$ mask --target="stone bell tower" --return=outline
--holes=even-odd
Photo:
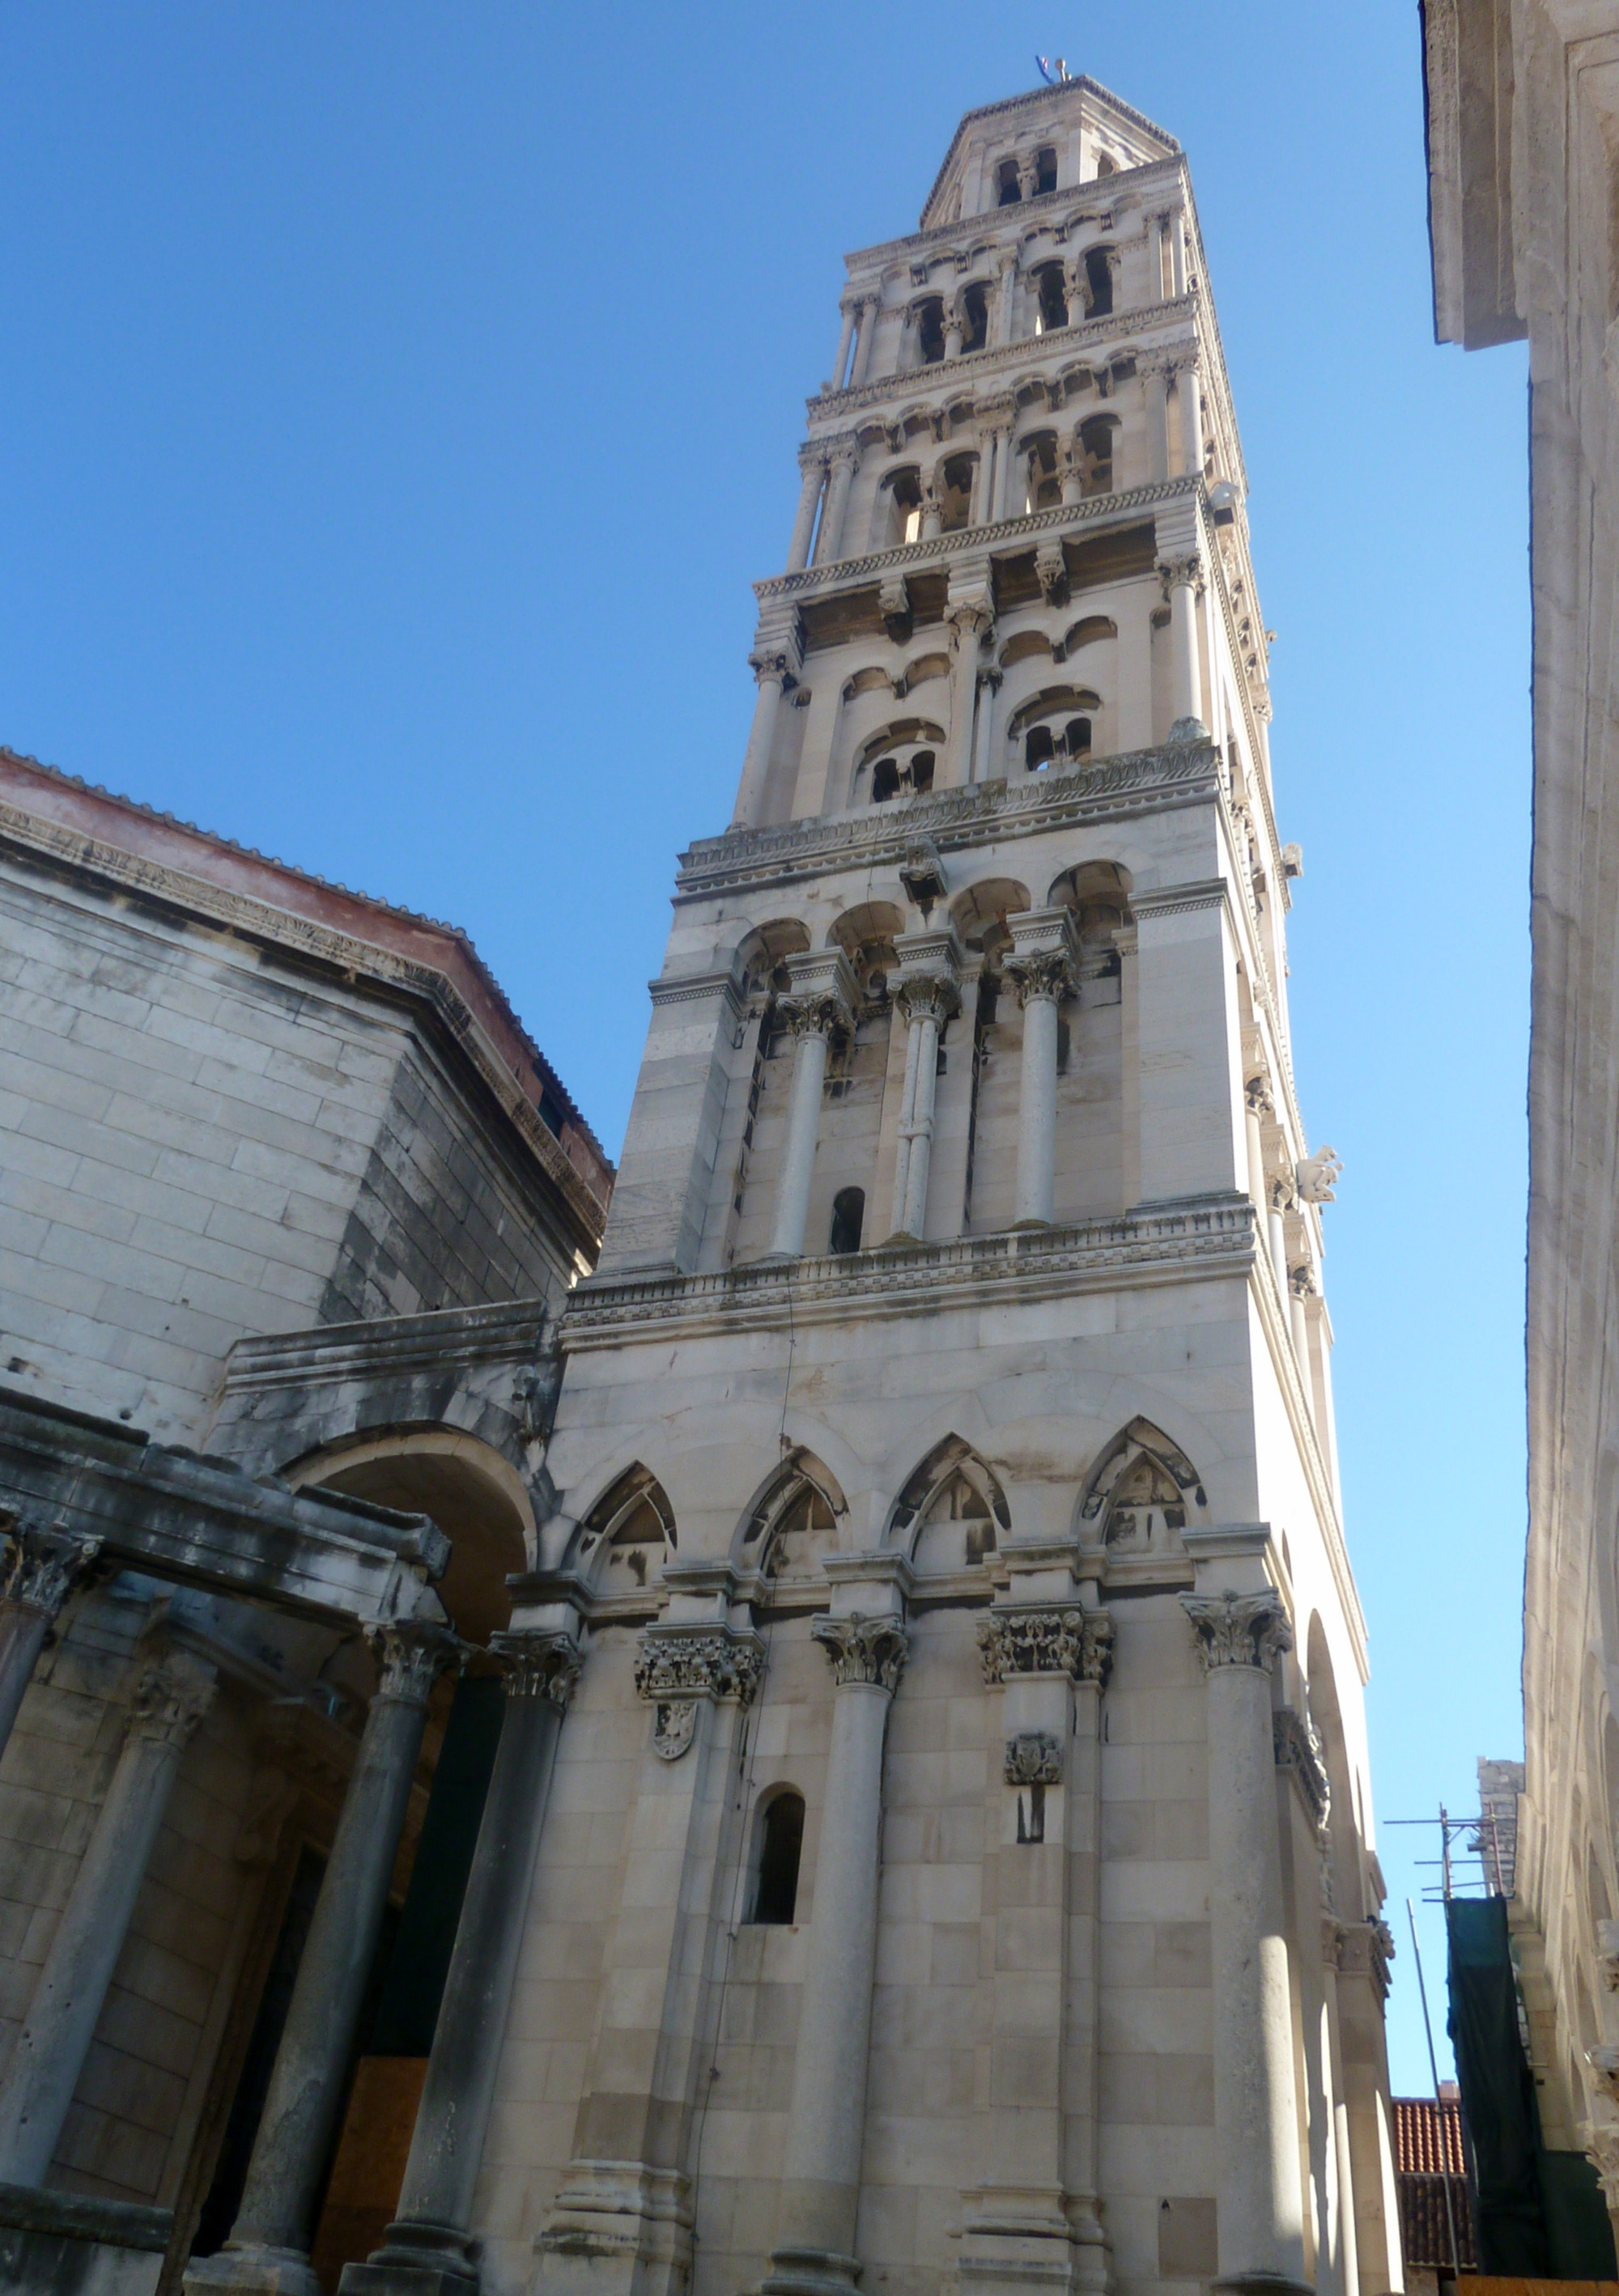
[[[892,2294],[1222,2286],[1375,2296],[1396,2283],[1381,2009],[1387,1970],[1361,1710],[1366,1644],[1340,1519],[1321,1262],[1332,1152],[1309,1153],[1290,1064],[1283,937],[1298,852],[1280,840],[1272,808],[1265,640],[1250,561],[1243,465],[1184,155],[1169,135],[1084,78],[969,113],[910,233],[851,257],[833,373],[812,398],[785,570],[759,583],[758,705],[732,826],[687,850],[599,1271],[572,1293],[549,1472],[556,1499],[513,1626],[567,1639],[581,1660],[555,1757],[478,2198],[461,2205],[491,2284],[564,2296],[839,2296],[879,2284]]]

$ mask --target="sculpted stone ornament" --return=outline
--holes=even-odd
[[[374,1701],[392,1701],[413,1705],[425,1705],[440,1674],[452,1668],[458,1673],[470,1652],[448,1625],[435,1621],[407,1620],[367,1628],[366,1638],[380,1669]]]
[[[976,1633],[985,1685],[993,1687],[1021,1675],[1065,1674],[1073,1681],[1093,1682],[1104,1688],[1111,1669],[1114,1632],[1113,1620],[1106,1611],[1070,1607],[1046,1607],[991,1611],[980,1619]]]
[[[1159,560],[1157,567],[1163,601],[1169,603],[1171,591],[1178,586],[1190,587],[1200,599],[1206,586],[1206,574],[1201,553],[1194,552]]]
[[[1212,1597],[1182,1595],[1179,1599],[1194,1630],[1199,1654],[1206,1672],[1234,1666],[1253,1667],[1269,1673],[1277,1657],[1293,1649],[1293,1633],[1278,1594],[1272,1588],[1254,1595],[1240,1595],[1229,1592]]]
[[[801,996],[789,996],[778,999],[775,1012],[795,1037],[811,1035],[834,1038],[853,1034],[854,1018],[850,1004],[835,994],[817,992]]]
[[[18,1520],[6,1533],[10,1547],[0,1592],[0,1603],[54,1623],[74,1587],[101,1551],[102,1541],[95,1538],[78,1538],[60,1529],[45,1529],[37,1523]]]
[[[1586,2060],[1594,2077],[1598,2092],[1609,2103],[1619,2106],[1619,2046],[1601,2043],[1586,2052]]]
[[[746,1705],[754,1694],[763,1670],[764,1649],[757,1636],[735,1634],[725,1628],[652,1628],[643,1632],[633,1662],[633,1677],[637,1695],[649,1702],[671,1705],[701,1698],[732,1700]]]
[[[1609,1991],[1619,1991],[1619,1921],[1603,1920],[1596,1923],[1597,1961],[1598,1972],[1603,1988]]]
[[[218,1688],[214,1669],[185,1652],[171,1652],[149,1667],[141,1677],[131,1707],[129,1735],[184,1746],[190,1740],[210,1706]]]
[[[1596,2169],[1606,2204],[1610,2211],[1619,2211],[1619,2121],[1582,2123],[1578,2132],[1582,2146]]]
[[[898,873],[909,898],[926,914],[946,891],[946,876],[937,847],[932,838],[921,838],[908,843]]]
[[[563,1632],[517,1630],[492,1635],[489,1646],[490,1653],[503,1663],[503,1689],[507,1699],[543,1699],[565,1712],[581,1669],[582,1654],[572,1638]]]
[[[927,1016],[943,1023],[961,1010],[960,991],[954,982],[940,975],[909,975],[902,980],[895,995],[895,1004],[907,1021]]]
[[[1291,1706],[1277,1709],[1272,1717],[1274,1754],[1277,1767],[1289,1774],[1303,1797],[1318,1834],[1324,1833],[1330,1814],[1330,1784],[1319,1740],[1309,1720]]]
[[[1002,969],[1013,985],[1020,1007],[1026,1007],[1031,1000],[1042,998],[1059,1003],[1075,993],[1072,964],[1066,951],[1055,948],[1007,956]]]
[[[821,1614],[811,1622],[811,1636],[823,1645],[838,1686],[861,1683],[896,1692],[908,1652],[908,1637],[901,1621],[890,1614],[869,1619],[855,1614],[844,1618]]]
[[[653,1722],[653,1748],[659,1758],[667,1762],[676,1761],[689,1750],[694,1733],[697,1710],[694,1700],[658,1702],[654,1706]]]
[[[1016,1786],[1059,1784],[1063,1775],[1063,1751],[1060,1740],[1053,1733],[1036,1731],[1020,1733],[1007,1741],[1004,1756],[1004,1775],[1007,1784]]]
[[[1296,1163],[1294,1175],[1298,1196],[1302,1201],[1319,1203],[1335,1201],[1335,1184],[1342,1172],[1342,1161],[1333,1147],[1324,1146],[1313,1155]]]

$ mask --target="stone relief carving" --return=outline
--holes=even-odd
[[[461,1643],[448,1626],[430,1621],[402,1621],[368,1628],[366,1637],[379,1668],[379,1680],[374,1698],[424,1705],[440,1674],[452,1668],[458,1671],[468,1655],[468,1646]]]
[[[213,1668],[184,1652],[170,1652],[148,1666],[141,1676],[131,1707],[130,1734],[184,1745],[192,1737],[212,1703],[218,1686]]]
[[[1190,1622],[1205,1672],[1233,1666],[1254,1667],[1269,1673],[1277,1657],[1293,1649],[1293,1633],[1279,1596],[1272,1588],[1244,1597],[1229,1592],[1212,1597],[1182,1595],[1179,1599]]]
[[[19,1518],[6,1533],[10,1547],[0,1592],[0,1602],[42,1616],[49,1624],[59,1616],[71,1591],[101,1551],[101,1539],[79,1538]]]
[[[822,1613],[812,1621],[811,1636],[823,1646],[839,1687],[848,1684],[875,1685],[892,1693],[897,1689],[908,1652],[908,1636],[902,1623],[893,1616],[862,1618],[859,1614],[839,1618]]]
[[[498,1633],[490,1638],[489,1652],[503,1663],[505,1693],[508,1699],[545,1699],[565,1712],[582,1666],[582,1654],[570,1636],[555,1632],[518,1630]]]
[[[1048,1607],[992,1611],[979,1620],[977,1633],[982,1674],[987,1686],[996,1686],[1018,1675],[1065,1674],[1072,1680],[1105,1685],[1111,1667],[1114,1628],[1108,1612],[1070,1607]]]
[[[1020,1007],[1025,1007],[1031,999],[1047,998],[1059,1002],[1074,993],[1073,970],[1066,950],[1036,950],[1025,954],[1008,955],[1003,963],[1003,972],[1011,981]]]
[[[703,1697],[748,1703],[754,1694],[763,1670],[763,1645],[755,1636],[735,1634],[727,1629],[652,1628],[642,1633],[633,1664],[633,1677],[637,1694],[646,1702],[670,1702]]]
[[[1295,1184],[1300,1200],[1306,1202],[1323,1203],[1335,1201],[1335,1184],[1342,1172],[1342,1162],[1333,1147],[1324,1146],[1313,1155],[1297,1162],[1295,1168]]]
[[[1287,1773],[1301,1793],[1319,1834],[1325,1831],[1330,1813],[1330,1784],[1317,1734],[1308,1718],[1288,1705],[1276,1710],[1272,1717],[1274,1756],[1277,1767]]]
[[[1063,1748],[1057,1736],[1048,1732],[1033,1731],[1018,1734],[1006,1741],[1003,1768],[1006,1783],[1014,1786],[1049,1785],[1060,1783],[1063,1775]]]
[[[678,1760],[687,1751],[693,1741],[696,1718],[696,1704],[694,1700],[658,1702],[653,1707],[653,1748],[659,1758],[667,1762]]]

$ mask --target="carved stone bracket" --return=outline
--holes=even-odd
[[[648,1702],[696,1699],[733,1700],[744,1705],[752,1701],[763,1671],[764,1646],[756,1636],[709,1627],[686,1628],[648,1628],[641,1636],[632,1668],[637,1694]]]
[[[19,1519],[7,1532],[10,1547],[0,1592],[0,1603],[43,1618],[49,1625],[58,1618],[71,1591],[101,1551],[102,1541],[95,1538],[79,1538]]]
[[[1105,1687],[1111,1669],[1114,1631],[1112,1619],[1106,1611],[1068,1607],[1049,1606],[1020,1610],[993,1610],[980,1619],[976,1631],[985,1685],[992,1687],[1022,1675],[1059,1674]]]
[[[838,1685],[859,1684],[880,1686],[892,1693],[897,1689],[908,1652],[908,1636],[901,1620],[893,1615],[835,1617],[822,1613],[812,1621],[811,1636],[823,1646]]]
[[[1294,1709],[1286,1705],[1275,1710],[1272,1717],[1274,1757],[1278,1767],[1286,1772],[1301,1795],[1318,1835],[1325,1831],[1330,1814],[1330,1784],[1317,1736],[1309,1721]]]
[[[489,1646],[491,1654],[502,1662],[504,1692],[508,1699],[544,1699],[565,1712],[582,1667],[582,1655],[576,1643],[565,1633],[522,1629],[493,1635]]]
[[[1037,553],[1036,569],[1045,603],[1053,605],[1064,603],[1068,595],[1069,579],[1065,558],[1060,540],[1050,540],[1041,544]]]
[[[1044,1785],[1060,1784],[1063,1773],[1063,1748],[1060,1741],[1053,1733],[1037,1731],[1019,1733],[1005,1742],[1004,1775],[1007,1784],[1015,1786]]]
[[[1229,1592],[1213,1597],[1183,1595],[1179,1598],[1192,1627],[1204,1669],[1209,1673],[1226,1667],[1246,1666],[1270,1672],[1277,1657],[1293,1649],[1293,1633],[1279,1596],[1272,1588],[1245,1597]]]

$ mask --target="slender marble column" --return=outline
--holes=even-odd
[[[937,538],[941,528],[941,504],[940,493],[941,472],[930,472],[923,482],[919,540]]]
[[[1176,387],[1180,428],[1182,467],[1184,475],[1201,476],[1204,466],[1204,451],[1199,373],[1195,355],[1183,361],[1176,370]]]
[[[826,477],[826,463],[817,453],[801,458],[802,481],[791,537],[785,571],[792,573],[802,570],[808,563],[816,512]]]
[[[1219,2267],[1217,2289],[1286,2292],[1303,2289],[1303,2208],[1270,1676],[1276,1657],[1292,1647],[1292,1632],[1275,1591],[1246,1595],[1182,1595],[1207,1677],[1212,1956]]]
[[[1002,673],[999,668],[985,666],[979,669],[977,708],[973,758],[972,778],[974,783],[982,783],[990,777],[995,698],[1002,684]]]
[[[1204,579],[1202,558],[1196,551],[1159,562],[1158,570],[1171,613],[1171,740],[1206,738],[1206,727],[1202,719],[1201,675],[1196,603],[1203,590]]]
[[[756,707],[744,758],[732,827],[755,826],[764,801],[782,697],[793,681],[787,652],[760,647],[749,657],[758,686]]]
[[[1018,277],[1018,270],[1015,254],[1008,254],[999,263],[999,283],[996,304],[994,340],[997,346],[1008,344],[1014,338]]]
[[[0,1751],[4,1751],[46,1637],[72,1591],[99,1552],[102,1542],[19,1521],[10,1530],[13,1546],[0,1601]]]
[[[819,565],[836,561],[842,554],[842,529],[849,495],[858,459],[856,449],[850,444],[840,445],[834,453],[826,507],[815,546],[814,563]]]
[[[878,295],[862,299],[859,310],[859,330],[848,389],[854,390],[862,386],[867,378],[881,303]]]
[[[216,1685],[212,1668],[177,1651],[144,1668],[138,1683],[124,1743],[106,1797],[40,1972],[0,2092],[0,2182],[38,2186],[50,2166],[125,1939],[183,1754],[212,1700]]]
[[[1015,439],[1007,436],[998,460],[998,520],[1003,521],[1025,515],[1025,493],[1027,474],[1023,456]]]
[[[763,2296],[805,2296],[818,2290],[850,2296],[861,2271],[853,2246],[863,2141],[872,1992],[875,1975],[883,1754],[888,1710],[907,1659],[908,1639],[900,1615],[818,1617],[810,1630],[826,1649],[836,1682],[823,1815],[784,2161],[777,2239],[762,2286]]]
[[[370,1630],[382,1668],[300,1967],[250,2163],[242,2199],[229,2240],[218,2255],[193,2262],[184,2277],[186,2290],[261,2292],[266,2296],[319,2296],[308,2257],[312,2219],[364,2000],[434,1682],[461,1654],[461,1646],[444,1625],[406,1621]]]
[[[918,953],[914,969],[908,969],[903,953],[896,1005],[908,1025],[907,1059],[895,1171],[892,1223],[894,1234],[920,1240],[925,1236],[937,1075],[938,1046],[942,1025],[961,1006],[948,935],[907,937],[938,945]]]
[[[836,357],[831,375],[831,387],[834,392],[842,390],[857,317],[858,303],[852,300],[844,300],[840,303],[841,324]]]
[[[577,1642],[569,1633],[519,1631],[496,1636],[489,1647],[505,1669],[502,1726],[395,2218],[367,2263],[346,2266],[341,2283],[341,2296],[440,2296],[458,2283],[477,2286],[476,2243],[468,2239],[473,2205],[547,1803],[556,1742],[580,1664]]]
[[[803,1253],[827,1055],[834,1037],[852,1033],[858,989],[845,958],[836,950],[808,953],[788,959],[792,992],[777,1008],[797,1040],[786,1140],[778,1180],[770,1251],[774,1257],[798,1258]]]
[[[1337,2270],[1345,2296],[1359,2296],[1360,2280],[1353,2165],[1344,2079],[1338,2000],[1338,1972],[1343,1925],[1335,1915],[1327,1912],[1321,1922],[1326,2021],[1326,2068],[1332,2117],[1332,2137],[1337,2191]]]
[[[957,358],[961,356],[965,328],[962,316],[958,309],[951,312],[947,321],[945,334],[945,357],[947,360]]]
[[[1155,363],[1146,368],[1142,378],[1147,449],[1147,478],[1150,483],[1164,480],[1169,475],[1167,387],[1167,375],[1162,365]]]
[[[1061,908],[1026,912],[1007,918],[1015,946],[1004,966],[1023,1009],[1015,1225],[1050,1225],[1054,1218],[1056,1113],[1059,1003],[1073,993],[1075,950],[1071,911]]]

